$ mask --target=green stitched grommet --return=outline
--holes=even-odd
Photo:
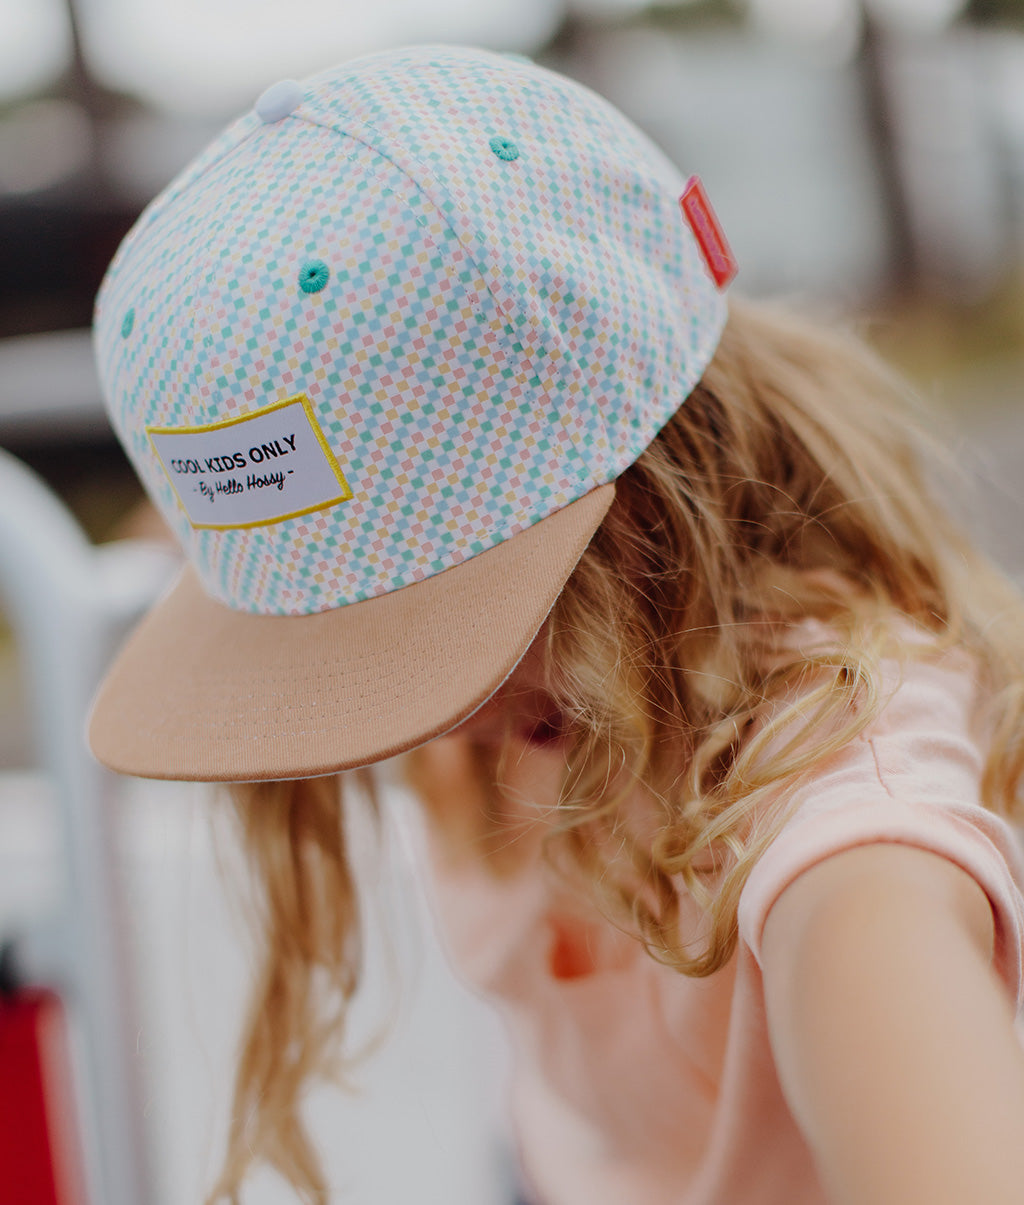
[[[327,265],[321,260],[311,260],[302,265],[299,275],[299,285],[303,292],[310,294],[319,292],[325,288],[330,274]]]
[[[512,161],[518,158],[519,154],[519,150],[515,143],[509,139],[501,136],[495,136],[490,139],[489,144],[491,150],[497,157],[505,161]]]
[[[127,338],[132,332],[134,327],[135,315],[134,307],[130,307],[125,313],[123,319],[120,331],[122,338]]]

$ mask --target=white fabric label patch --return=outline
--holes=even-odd
[[[249,415],[204,427],[147,429],[157,456],[194,528],[224,529],[260,526],[305,514],[352,498],[352,492],[318,425],[308,398],[300,395]]]

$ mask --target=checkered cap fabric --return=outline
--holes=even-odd
[[[305,615],[364,600],[431,577],[507,540],[622,473],[685,399],[715,351],[726,308],[677,205],[684,178],[634,126],[590,90],[524,60],[465,48],[419,47],[367,56],[307,80],[284,115],[251,112],[234,124],[149,207],[116,255],[97,301],[96,347],[112,421],[151,497],[177,534],[209,595],[233,608],[265,615]],[[301,396],[303,431],[313,459],[336,487],[305,495],[287,515],[262,498],[224,523],[203,522],[201,506],[219,490],[283,492],[270,468],[288,473],[286,437],[248,440],[251,418]],[[219,431],[235,436],[241,460],[232,465],[209,449],[173,460],[160,436]]]

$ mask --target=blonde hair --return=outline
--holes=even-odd
[[[556,603],[540,638],[548,688],[567,724],[566,770],[544,849],[549,861],[591,895],[610,920],[634,933],[653,956],[689,975],[708,975],[724,965],[736,947],[738,898],[754,863],[777,832],[795,787],[869,723],[884,705],[882,660],[962,649],[976,659],[981,687],[977,721],[988,742],[982,790],[985,806],[1009,817],[1019,811],[1024,755],[1024,606],[1014,589],[973,550],[935,501],[921,473],[917,434],[903,386],[857,341],[769,308],[735,302],[719,348],[696,390],[618,483],[615,502]],[[214,1197],[233,1199],[250,1160],[262,1156],[290,1179],[305,1202],[327,1201],[326,1185],[297,1117],[304,1077],[325,1067],[359,977],[355,895],[344,859],[337,779],[237,787],[233,795],[245,846],[265,899],[264,962],[245,1029],[225,1171]],[[502,815],[503,761],[477,753],[468,771],[487,817],[474,840],[485,858]],[[697,901],[707,921],[696,946],[680,930],[680,884]],[[409,778],[428,799],[436,794],[429,747],[409,757]],[[819,620],[824,638],[803,651],[786,635],[806,620]],[[643,796],[643,825],[626,802]]]

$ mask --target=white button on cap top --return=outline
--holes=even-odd
[[[302,86],[294,80],[281,80],[267,88],[256,101],[254,108],[257,115],[264,123],[272,123],[280,120],[292,113],[302,101],[304,97]]]

